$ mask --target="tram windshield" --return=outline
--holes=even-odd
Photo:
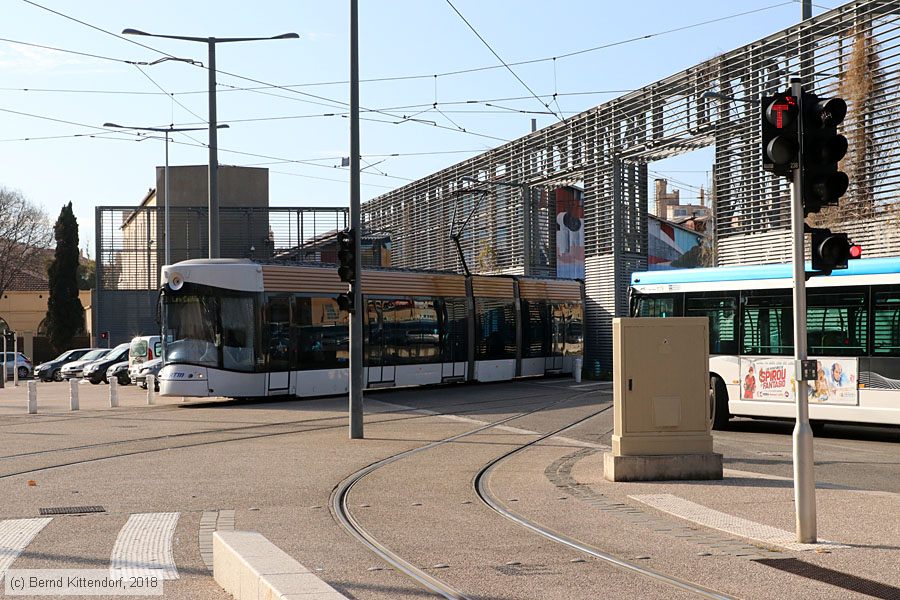
[[[256,338],[256,320],[253,296],[218,293],[210,288],[193,290],[187,285],[177,293],[169,293],[163,296],[165,328],[165,363],[180,363],[242,371],[254,371],[256,364],[255,342]]]

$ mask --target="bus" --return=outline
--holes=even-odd
[[[773,265],[667,270],[632,273],[630,293],[630,312],[633,317],[697,316],[709,318],[709,364],[711,419],[715,428],[723,428],[732,416],[795,419],[793,344],[792,264]],[[877,258],[850,261],[848,270],[835,270],[831,276],[811,278],[807,283],[807,331],[809,359],[817,359],[817,378],[808,385],[810,420],[815,426],[830,421],[878,424],[900,424],[900,258]]]
[[[257,263],[246,259],[199,259],[163,266],[160,302],[164,364],[158,376],[161,396],[208,397],[321,396],[348,392],[349,341],[348,314],[339,310],[336,297],[348,289],[333,267]],[[364,378],[366,388],[421,385],[469,381],[499,381],[526,376],[572,373],[577,359],[583,357],[583,283],[578,280],[556,280],[515,276],[467,276],[444,273],[373,269],[363,271],[363,324]]]

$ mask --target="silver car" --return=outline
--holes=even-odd
[[[22,379],[32,376],[33,368],[31,361],[24,354],[20,352],[16,354],[12,352],[5,353],[7,379],[13,378],[13,374],[17,369],[19,378]],[[3,360],[3,353],[0,351],[0,360]]]
[[[157,392],[159,388],[158,374],[162,367],[162,359],[158,358],[143,363],[139,363],[134,365],[129,368],[129,376],[132,382],[145,390],[147,387],[147,376],[152,375],[156,378],[155,389]]]
[[[86,354],[79,360],[68,363],[62,367],[61,372],[63,379],[68,380],[74,378],[81,378],[84,368],[91,363],[103,357],[111,351],[110,349],[94,349]]]

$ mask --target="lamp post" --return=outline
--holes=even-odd
[[[206,128],[177,128],[171,125],[167,128],[155,127],[147,127],[125,126],[107,122],[103,127],[141,131],[160,132],[164,133],[165,145],[164,193],[164,233],[165,237],[164,252],[164,256],[165,264],[171,264],[170,243],[169,189],[169,141],[171,133],[176,132],[198,131]],[[228,124],[217,125],[216,129],[230,128]]]
[[[295,33],[287,33],[270,37],[246,37],[224,38],[186,36],[154,34],[131,28],[122,30],[122,34],[147,36],[188,41],[200,42],[208,44],[208,74],[209,132],[209,165],[208,169],[209,183],[209,258],[220,258],[219,225],[217,141],[216,130],[218,129],[216,111],[216,73],[215,48],[217,43],[222,43],[287,39],[295,39],[300,37]]]

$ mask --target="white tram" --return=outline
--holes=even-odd
[[[238,259],[189,260],[163,267],[161,296],[165,366],[159,372],[160,394],[170,396],[207,397],[316,396],[347,393],[348,387],[349,334],[347,313],[339,311],[335,296],[347,290],[334,267],[271,265]],[[556,280],[514,276],[465,276],[453,274],[389,270],[365,270],[363,277],[364,380],[367,388],[434,384],[465,381],[501,381],[517,377],[573,372],[575,359],[583,355],[583,283],[576,280]]]

